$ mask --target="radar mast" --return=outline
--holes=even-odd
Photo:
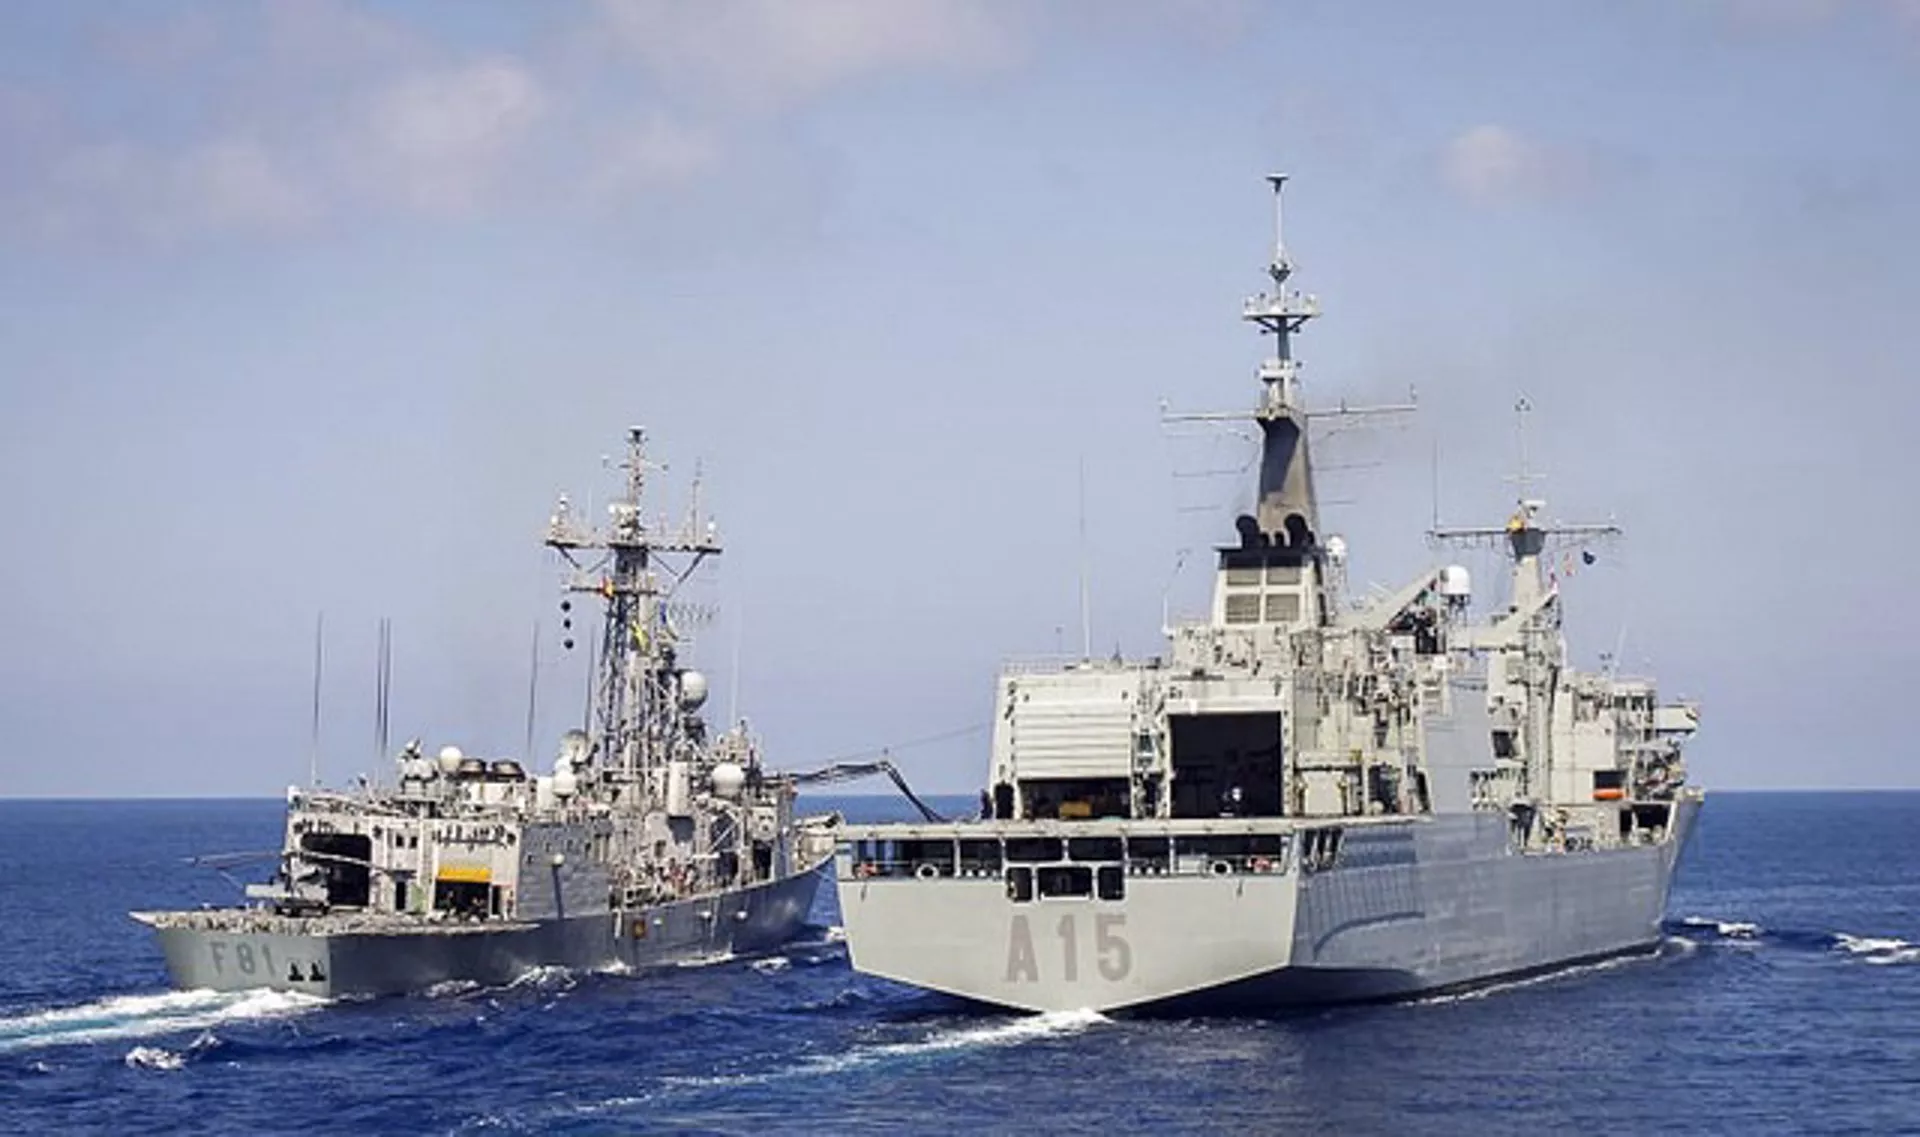
[[[673,596],[703,561],[721,552],[714,523],[699,514],[697,481],[688,517],[675,529],[662,520],[651,523],[641,514],[648,471],[666,469],[646,458],[646,430],[635,426],[628,431],[623,495],[610,504],[604,528],[575,517],[563,494],[549,523],[545,544],[556,551],[572,570],[563,588],[570,594],[597,597],[603,603],[594,720],[589,729],[599,777],[656,786],[666,765],[697,743],[698,720],[684,712],[677,655],[685,633],[679,625],[695,612],[673,603]]]

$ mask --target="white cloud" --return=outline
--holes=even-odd
[[[373,195],[427,212],[458,212],[472,209],[485,200],[505,167],[547,108],[548,98],[539,80],[524,66],[507,59],[492,59],[439,70],[416,72],[392,82],[365,103],[360,131],[349,134],[340,158],[344,173]]]
[[[1592,180],[1592,162],[1578,151],[1529,139],[1509,128],[1494,124],[1480,124],[1455,137],[1442,148],[1438,170],[1444,182],[1462,197],[1477,204],[1488,205],[1559,196],[1582,189]]]
[[[269,153],[254,143],[229,138],[197,147],[181,156],[173,171],[173,190],[178,196],[176,206],[179,218],[196,220],[210,229],[285,228],[308,221],[317,213],[317,206],[304,188],[296,184]]]
[[[721,158],[723,148],[714,133],[699,130],[657,111],[647,114],[637,121],[608,129],[597,141],[593,168],[586,178],[586,191],[592,201],[613,205],[649,189],[685,183],[713,168]]]
[[[1016,36],[997,10],[976,0],[734,0],[601,0],[598,8],[605,33],[665,85],[692,98],[717,98],[746,108],[778,108],[856,80],[893,71],[935,69],[969,70],[1001,64],[1015,55]]]
[[[195,8],[111,24],[92,37],[93,57],[57,87],[0,90],[0,231],[108,241],[128,236],[169,242],[199,234],[283,233],[387,212],[455,220],[530,200],[549,206],[557,189],[574,204],[613,207],[717,170],[750,137],[831,90],[905,73],[974,71],[1002,64],[1017,55],[1018,29],[992,0],[612,0],[571,10],[552,36],[515,54],[477,54],[404,22],[393,10],[347,0],[264,0],[258,6]],[[80,97],[83,88],[171,109],[140,127],[98,109],[113,102]]]

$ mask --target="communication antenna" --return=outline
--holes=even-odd
[[[1087,548],[1085,459],[1083,454],[1079,462],[1079,476],[1078,483],[1080,576],[1079,585],[1080,613],[1082,628],[1082,661],[1091,660],[1089,569]]]
[[[530,649],[528,693],[526,723],[523,757],[530,762],[533,754],[537,706],[537,698],[540,658],[541,626],[536,620],[533,626]]]
[[[591,736],[593,732],[593,709],[595,704],[597,672],[597,637],[587,636],[588,657],[585,672],[585,686],[582,722],[582,729]]]
[[[1181,548],[1177,552],[1173,567],[1163,588],[1162,603],[1163,612],[1162,621],[1163,634],[1172,635],[1170,594],[1178,579],[1180,573],[1192,550],[1188,548]]]
[[[1437,433],[1433,439],[1431,461],[1431,493],[1432,499],[1431,528],[1437,531],[1440,527],[1441,500],[1440,485],[1440,442]]]
[[[1535,483],[1544,480],[1544,476],[1532,470],[1529,464],[1528,439],[1528,420],[1533,408],[1531,401],[1524,393],[1517,398],[1514,408],[1518,467],[1512,480],[1518,485],[1520,499],[1524,502],[1533,499],[1532,488]]]
[[[376,759],[385,758],[390,740],[391,636],[391,619],[384,617],[379,620],[376,655],[376,695],[374,725],[374,741]]]
[[[741,647],[743,638],[744,606],[737,606],[735,612],[731,649],[729,691],[728,725],[731,727],[739,723],[739,706],[741,679]]]
[[[324,610],[317,615],[314,645],[311,732],[310,741],[309,784],[315,787],[319,786],[319,756],[321,732],[322,683],[324,631]]]

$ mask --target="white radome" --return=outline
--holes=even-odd
[[[1472,591],[1470,574],[1467,568],[1458,564],[1445,566],[1439,573],[1438,588],[1440,595],[1449,599],[1464,600],[1470,599]]]
[[[679,679],[679,697],[682,708],[689,711],[702,707],[708,696],[709,686],[706,676],[698,671],[688,670],[682,672]]]
[[[443,774],[450,774],[454,773],[465,756],[461,749],[454,745],[447,745],[438,752],[437,763],[440,770]]]
[[[714,766],[710,774],[710,781],[713,792],[716,796],[727,799],[733,799],[738,797],[745,784],[746,772],[740,765],[730,762],[723,762]]]

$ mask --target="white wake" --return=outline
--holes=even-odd
[[[232,992],[197,990],[114,997],[70,1007],[52,1008],[21,1015],[0,1017],[0,1052],[132,1038],[143,1038],[189,1030],[202,1030],[221,1023],[272,1018],[304,1011],[326,1004],[326,1000],[294,992],[258,989]]]
[[[1898,938],[1856,936],[1845,933],[1835,933],[1835,947],[1871,964],[1887,965],[1920,962],[1920,946]]]
[[[859,1047],[831,1055],[817,1055],[792,1066],[762,1072],[690,1077],[670,1077],[664,1080],[670,1085],[692,1087],[755,1085],[793,1077],[829,1075],[866,1067],[889,1060],[906,1059],[926,1055],[1021,1044],[1048,1038],[1075,1034],[1111,1020],[1096,1011],[1085,1009],[1044,1013],[980,1026],[935,1032],[918,1040]]]

